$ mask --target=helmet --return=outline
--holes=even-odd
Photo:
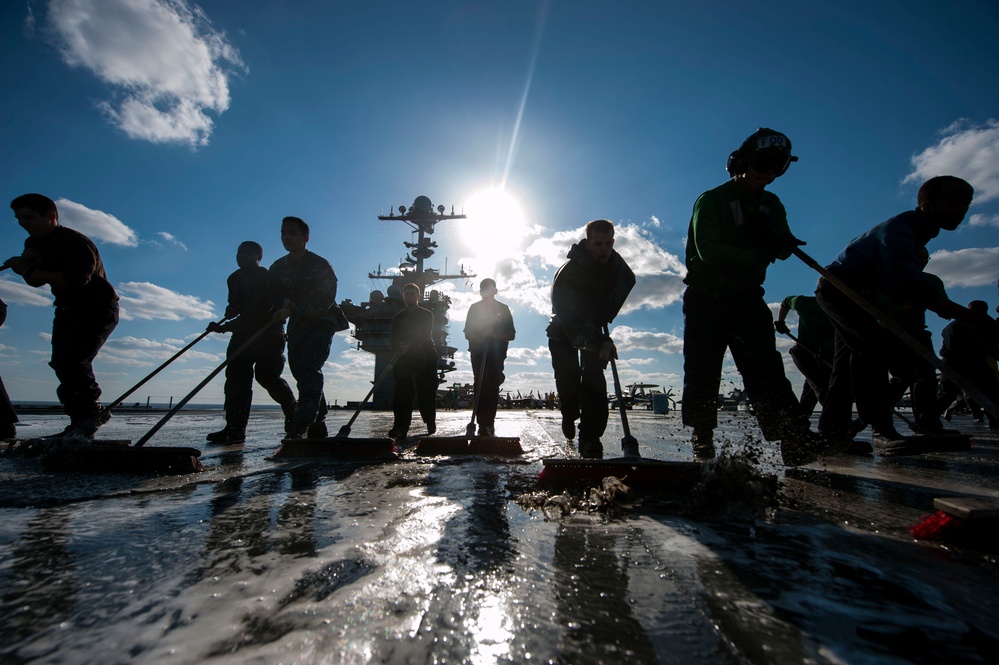
[[[776,177],[783,175],[787,170],[791,162],[798,161],[798,157],[791,155],[791,143],[788,137],[784,134],[768,128],[759,128],[756,132],[746,139],[739,149],[730,154],[726,167],[730,175],[735,176],[743,174],[751,167],[760,171],[773,171]]]

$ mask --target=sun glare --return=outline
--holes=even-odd
[[[527,221],[518,201],[505,190],[497,188],[489,188],[475,193],[466,201],[465,210],[468,219],[461,227],[462,237],[472,255],[477,259],[486,263],[493,263],[522,249],[528,227]]]

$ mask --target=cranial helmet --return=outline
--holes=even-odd
[[[756,132],[747,138],[738,149],[729,155],[726,168],[731,176],[735,176],[743,174],[751,167],[760,172],[773,171],[776,177],[783,175],[787,170],[791,162],[798,161],[798,157],[791,155],[791,143],[788,137],[784,134],[768,128],[759,128]]]

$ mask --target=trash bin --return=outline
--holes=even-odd
[[[669,400],[667,394],[652,394],[652,402],[653,412],[656,414],[667,414],[669,411]]]

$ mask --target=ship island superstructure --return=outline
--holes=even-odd
[[[434,233],[435,225],[441,221],[466,219],[465,214],[455,214],[453,205],[449,214],[442,204],[435,209],[429,197],[419,195],[409,207],[399,206],[397,215],[394,209],[387,215],[379,215],[378,220],[405,222],[412,230],[417,242],[404,242],[407,252],[406,258],[398,265],[399,272],[383,273],[380,267],[377,272],[367,274],[371,280],[391,280],[385,291],[375,290],[370,293],[368,301],[357,304],[348,299],[339,303],[347,318],[355,327],[352,335],[358,340],[358,348],[375,355],[374,383],[383,375],[393,356],[390,340],[392,319],[404,306],[401,295],[403,285],[413,283],[419,285],[424,295],[420,305],[434,313],[433,338],[437,353],[437,366],[440,383],[445,381],[444,375],[455,369],[454,354],[458,349],[448,344],[448,311],[452,300],[445,294],[427,287],[445,280],[474,278],[475,274],[468,274],[462,268],[458,274],[442,274],[437,270],[425,267],[425,261],[433,256],[438,245],[429,237]],[[390,372],[375,388],[369,405],[376,409],[391,409],[394,382]]]

